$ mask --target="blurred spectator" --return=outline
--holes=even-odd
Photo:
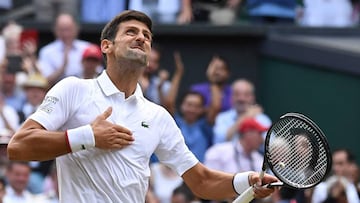
[[[6,169],[8,164],[9,160],[7,156],[7,146],[11,138],[10,136],[5,135],[0,135],[0,179],[5,178]]]
[[[263,156],[257,150],[263,142],[262,133],[267,131],[267,127],[261,124],[253,118],[246,118],[238,127],[239,139],[235,141],[230,141],[213,145],[206,153],[205,161],[205,165],[213,169],[233,173],[247,171],[261,171]]]
[[[34,74],[29,74],[27,79],[23,84],[22,86],[26,96],[26,100],[25,104],[24,104],[21,112],[22,114],[22,118],[21,123],[29,116],[33,113],[35,112],[38,107],[42,102],[48,89],[48,83],[46,79],[41,74],[37,73],[32,73]]]
[[[358,164],[354,161],[350,163],[350,166],[348,171],[348,173],[349,171],[348,178],[350,181],[350,182],[354,183],[355,187],[356,187],[359,198],[360,198],[360,169]]]
[[[5,189],[6,185],[5,179],[2,177],[0,177],[0,203],[3,203],[3,199],[6,193]]]
[[[328,186],[327,191],[327,198],[321,203],[352,203],[352,202],[348,200],[347,196],[346,191],[347,184],[349,184],[348,180],[343,177],[339,176],[331,176],[326,182]]]
[[[27,190],[26,190],[28,183],[29,178],[31,171],[30,167],[27,162],[20,162],[10,161],[7,168],[6,175],[6,179],[8,183],[6,187],[6,193],[4,197],[4,203],[33,203],[33,194],[32,194]]]
[[[352,26],[357,21],[353,19],[353,11],[352,4],[350,0],[303,0],[304,7],[302,13],[302,18],[299,23],[304,26],[315,26],[336,27],[341,27]]]
[[[231,109],[231,88],[228,82],[230,75],[230,70],[227,63],[224,58],[216,55],[212,57],[212,58],[208,65],[206,72],[208,82],[194,84],[191,86],[191,90],[198,92],[203,95],[205,99],[206,107],[207,107],[211,104],[213,91],[220,88],[221,94],[221,111],[225,111]]]
[[[265,23],[290,24],[294,24],[296,17],[297,0],[244,0],[246,8],[246,13],[251,23]]]
[[[200,203],[200,202],[185,183],[182,184],[173,190],[171,199],[171,203]]]
[[[268,127],[271,125],[271,121],[269,117],[263,113],[263,109],[258,105],[256,103],[255,92],[255,88],[253,84],[249,80],[243,79],[239,79],[234,81],[232,85],[231,100],[232,104],[232,108],[227,111],[219,113],[216,118],[214,128],[214,144],[226,141],[232,140],[238,131],[238,127],[245,118],[254,117],[261,125]]]
[[[27,79],[22,86],[26,95],[26,101],[22,109],[21,116],[22,114],[22,122],[29,116],[36,111],[42,102],[48,89],[48,83],[46,79],[40,73],[34,73],[29,75]],[[42,193],[44,179],[48,172],[49,172],[52,160],[48,161],[43,161],[41,162],[37,161],[33,161],[29,162],[32,171],[30,176],[29,185],[29,189],[31,193],[37,194]]]
[[[18,128],[20,123],[18,114],[14,108],[6,104],[6,103],[2,94],[0,92],[0,136],[11,137]]]
[[[178,17],[178,24],[186,24],[192,22],[192,21],[197,22],[210,22],[216,24],[229,24],[234,23],[241,0],[211,0],[213,1],[205,0],[182,0],[182,7],[180,13]]]
[[[13,21],[9,21],[3,29],[2,31],[4,39],[5,39],[6,51],[6,55],[21,55],[20,37],[23,30],[23,27],[15,22]]]
[[[19,86],[17,80],[16,73],[12,72],[10,72],[7,68],[2,72],[1,85],[2,95],[5,101],[5,103],[15,109],[16,112],[21,112],[21,111],[26,99],[23,91]]]
[[[79,28],[75,20],[71,15],[67,14],[62,14],[57,17],[54,30],[55,32],[56,40],[52,42],[40,49],[39,55],[40,69],[42,74],[47,78],[50,85],[51,86],[60,80],[67,76],[76,76],[80,77],[82,72],[81,59],[82,61],[82,55],[86,47],[88,47],[89,43],[85,41],[77,39]]]
[[[148,64],[139,80],[140,85],[143,91],[146,98],[158,104],[163,105],[165,98],[169,92],[170,87],[171,83],[167,80],[168,78],[168,72],[164,70],[159,71],[161,55],[161,51],[159,45],[153,44]]]
[[[176,99],[180,82],[184,69],[182,61],[179,53],[175,51],[174,56],[176,67],[169,92],[165,100],[165,107],[174,117],[176,122],[183,134],[185,142],[188,147],[194,154],[198,158],[200,162],[204,162],[204,156],[206,151],[212,144],[213,133],[212,132],[212,128],[215,118],[221,107],[221,90],[215,85],[211,87],[213,92],[210,105],[206,112],[204,97],[200,93],[193,91],[188,91],[182,97],[179,112],[176,112]]]
[[[125,3],[127,1],[121,0],[105,0],[107,1],[101,0],[81,0],[81,21],[84,23],[105,23],[109,21],[119,13],[127,8],[124,7],[126,6]]]
[[[102,63],[103,58],[102,53],[99,46],[94,44],[90,45],[84,50],[82,57],[82,75],[81,77],[85,79],[91,79],[97,77],[101,71],[102,67],[101,65]]]
[[[56,161],[52,162],[49,173],[46,176],[44,182],[44,187],[43,189],[44,193],[43,193],[46,200],[47,200],[46,203],[59,203],[59,199],[58,182],[57,176]]]
[[[33,3],[35,7],[35,20],[43,22],[53,22],[55,18],[59,15],[63,13],[66,13],[76,18],[78,17],[79,1],[80,0],[33,0]]]
[[[246,118],[238,127],[239,135],[239,139],[235,141],[230,141],[216,144],[209,148],[207,152],[206,152],[204,164],[209,167],[209,168],[226,172],[233,173],[248,171],[261,171],[263,160],[263,155],[258,152],[258,148],[262,145],[263,141],[262,133],[266,131],[267,127],[264,126],[259,123],[253,118]]]
[[[170,168],[163,164],[159,163],[152,163],[151,166],[151,183],[154,193],[159,199],[161,203],[169,203],[171,202],[171,198],[172,192],[175,188],[182,184],[183,181],[181,177],[174,171]]]
[[[351,203],[358,203],[360,202],[355,185],[349,180],[346,176],[350,167],[350,163],[355,161],[355,157],[349,150],[341,148],[333,151],[332,156],[332,168],[333,176],[326,181],[321,183],[315,187],[312,197],[312,203],[321,203],[325,201],[328,201],[335,198],[340,198],[341,195],[345,195],[348,202]],[[344,187],[343,191],[345,192],[341,192],[341,187]],[[341,186],[340,183],[343,185]]]
[[[136,10],[141,11],[145,13],[156,23],[176,23],[177,15],[180,9],[180,5],[182,0],[130,0],[129,3],[129,9],[132,10]]]

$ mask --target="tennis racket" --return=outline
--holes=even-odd
[[[305,189],[313,187],[322,181],[330,171],[331,167],[331,155],[328,143],[325,136],[321,130],[310,118],[298,113],[288,113],[280,117],[278,121],[272,124],[266,135],[265,142],[265,150],[262,170],[260,173],[260,179],[264,176],[265,171],[268,167],[281,182],[271,183],[263,187],[280,186],[284,186],[296,189]],[[255,198],[254,197],[253,187],[250,187],[237,197],[233,203],[248,203]]]

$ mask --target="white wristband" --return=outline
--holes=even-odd
[[[246,189],[250,187],[249,180],[249,176],[251,172],[244,172],[242,173],[238,173],[234,175],[233,181],[233,185],[234,189],[239,195],[245,191]]]
[[[66,131],[68,141],[70,148],[73,153],[78,151],[87,149],[93,147],[95,147],[95,139],[93,131],[90,125],[87,125],[72,129]]]

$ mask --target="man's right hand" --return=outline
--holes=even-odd
[[[108,107],[102,114],[98,115],[96,119],[91,123],[91,127],[92,127],[95,139],[95,147],[97,147],[103,149],[120,149],[125,147],[133,143],[134,139],[132,132],[128,129],[122,126],[114,124],[106,120],[111,114],[112,112],[112,107]]]

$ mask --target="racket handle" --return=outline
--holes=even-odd
[[[246,190],[233,201],[232,203],[248,203],[252,200],[254,199],[254,194],[253,187],[250,187]]]

